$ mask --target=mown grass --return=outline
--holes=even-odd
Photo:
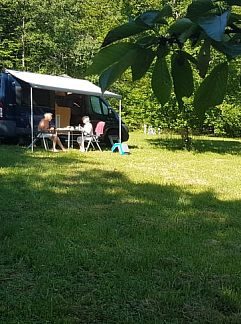
[[[133,132],[129,143],[131,154],[125,157],[109,151],[82,154],[77,151],[56,154],[38,149],[33,153],[23,148],[11,146],[0,146],[0,174],[1,178],[0,197],[1,208],[0,217],[0,323],[7,323],[241,323],[241,190],[241,140],[206,138],[194,138],[192,152],[180,150],[180,139],[174,136],[147,136]]]

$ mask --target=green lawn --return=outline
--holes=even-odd
[[[231,139],[193,138],[193,151],[180,150],[180,139],[174,136],[146,136],[133,132],[128,143],[131,151],[131,155],[123,156],[110,151],[81,153],[77,151],[53,153],[38,149],[34,153],[24,148],[12,146],[0,146],[0,204],[0,323],[192,323],[241,323],[241,145],[241,141]]]

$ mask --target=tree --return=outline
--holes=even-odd
[[[241,53],[241,29],[240,0],[195,0],[190,3],[182,16],[173,13],[172,7],[168,4],[164,5],[161,10],[149,10],[121,25],[109,31],[102,44],[102,48],[95,56],[92,63],[87,70],[87,74],[100,74],[99,82],[103,92],[108,88],[130,67],[133,81],[140,80],[150,69],[152,72],[151,86],[156,97],[162,106],[169,102],[173,90],[181,112],[185,110],[185,97],[189,98],[193,96],[194,112],[201,126],[204,119],[205,114],[208,109],[222,103],[225,96],[228,81],[230,61],[236,59]],[[196,73],[202,80],[199,85],[195,85]],[[218,52],[218,61],[213,65]]]
[[[89,64],[94,52],[98,49],[103,39],[103,34],[121,21],[121,13],[118,9],[119,1],[115,0],[111,2],[108,0],[77,0],[79,1],[71,0],[2,0],[0,3],[0,62],[2,67],[53,74],[67,74],[76,77],[83,77],[86,68]],[[109,17],[108,21],[105,16]]]

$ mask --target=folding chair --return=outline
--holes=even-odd
[[[48,139],[49,138],[47,138],[45,133],[39,132],[35,137],[34,139],[28,147],[27,147],[28,149],[32,147],[38,140],[42,140],[44,145],[44,147],[46,151],[49,150]]]
[[[84,142],[87,142],[87,147],[86,145],[85,151],[87,152],[90,146],[91,145],[93,149],[95,149],[95,145],[101,151],[102,151],[100,146],[99,144],[99,140],[101,136],[104,132],[105,122],[101,121],[97,123],[95,130],[93,135],[88,135],[90,134],[84,135],[83,134],[83,138]]]

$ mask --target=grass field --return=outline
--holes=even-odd
[[[131,155],[122,156],[117,153],[93,151],[84,154],[77,151],[53,153],[38,149],[34,153],[24,148],[13,146],[0,146],[0,239],[0,323],[197,323],[241,323],[241,141],[219,138],[193,138],[193,151],[180,150],[180,138],[173,136],[146,136],[132,132],[129,142]]]

